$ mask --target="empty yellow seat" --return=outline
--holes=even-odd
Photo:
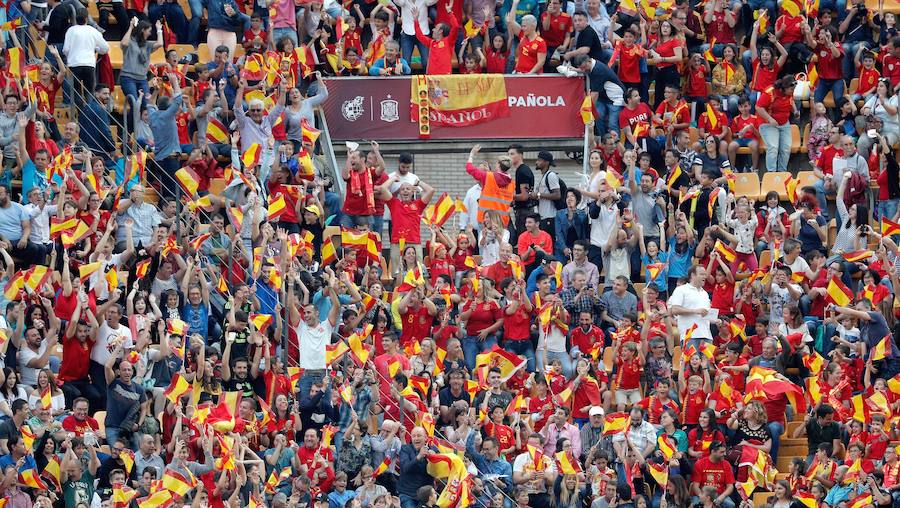
[[[777,192],[780,200],[787,200],[787,192],[785,186],[785,182],[792,174],[788,172],[766,172],[763,177],[760,190],[760,196],[764,196],[771,191]]]
[[[758,174],[754,172],[742,173],[736,174],[734,191],[736,196],[745,196],[754,201],[758,200],[760,196],[760,182]]]

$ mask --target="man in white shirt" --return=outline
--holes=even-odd
[[[97,29],[88,25],[88,11],[84,8],[79,8],[76,13],[76,25],[69,28],[66,32],[63,48],[63,52],[66,58],[67,64],[75,79],[76,92],[75,97],[75,105],[78,110],[82,109],[86,103],[88,97],[93,93],[96,83],[96,59],[98,54],[106,54],[109,50],[109,45]]]
[[[24,332],[24,344],[17,354],[17,358],[19,365],[19,371],[21,375],[19,382],[36,389],[39,371],[50,366],[51,355],[58,342],[58,334],[55,326],[51,325],[50,329],[46,331],[47,341],[42,340],[41,331],[46,327],[43,321],[38,320],[33,327]]]
[[[466,208],[467,212],[463,213],[458,216],[459,226],[460,231],[464,231],[470,228],[476,232],[481,232],[481,226],[477,219],[478,209],[478,200],[480,199],[482,188],[480,183],[476,183],[469,188],[464,196],[463,203]]]
[[[313,384],[320,382],[325,378],[326,360],[326,347],[331,344],[331,338],[336,326],[341,304],[338,297],[336,287],[339,282],[333,271],[329,267],[325,277],[326,286],[323,290],[327,293],[331,301],[331,307],[325,320],[320,322],[318,309],[309,299],[307,294],[300,303],[294,300],[294,304],[290,305],[290,323],[294,324],[296,336],[298,337],[298,347],[301,352],[298,363],[303,372],[299,382],[299,398],[308,397]]]
[[[24,206],[26,214],[30,217],[31,225],[29,240],[37,246],[43,249],[45,255],[49,254],[52,250],[53,244],[50,237],[50,216],[57,214],[58,206],[55,204],[48,204],[45,197],[43,189],[34,186],[28,193],[29,204]]]
[[[106,317],[97,331],[95,343],[91,351],[89,374],[93,384],[101,396],[101,402],[100,407],[105,407],[107,387],[105,379],[105,365],[116,345],[121,342],[123,351],[134,349],[133,338],[129,327],[120,323],[122,312],[121,306],[115,302],[119,300],[121,293],[120,289],[115,289],[107,302],[99,307],[96,315]]]
[[[538,453],[535,458],[527,449],[515,458],[513,465],[513,483],[517,486],[522,486],[527,490],[529,499],[528,506],[538,508],[543,508],[551,506],[549,492],[555,481],[557,474],[555,461],[543,453]],[[544,437],[537,433],[533,433],[528,438],[527,444],[540,452],[544,449]]]
[[[703,287],[708,274],[704,267],[697,265],[692,265],[688,272],[689,283],[676,287],[668,301],[669,309],[672,315],[676,316],[676,322],[678,327],[679,337],[683,337],[686,331],[696,325],[696,329],[692,332],[690,340],[686,346],[692,344],[699,350],[701,340],[712,341],[712,336],[707,315],[711,306],[709,295]]]

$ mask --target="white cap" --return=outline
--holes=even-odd
[[[602,407],[598,406],[592,406],[590,410],[589,411],[589,416],[598,416],[596,415],[602,416],[604,415],[604,411]]]

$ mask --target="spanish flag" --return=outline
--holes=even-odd
[[[674,185],[681,176],[682,175],[682,171],[679,165],[676,164],[669,175],[667,179],[667,185],[670,190],[672,189]]]
[[[41,392],[40,399],[42,406],[43,410],[50,410],[52,407],[52,395],[49,383]]]
[[[715,63],[716,59],[713,54],[712,50],[716,42],[716,38],[712,37],[709,42],[709,48],[704,52],[704,56],[707,61]],[[708,115],[711,110],[707,102],[707,109]],[[715,115],[710,115],[710,121],[712,121],[712,117]],[[716,128],[712,123],[711,126],[712,128]]]
[[[628,414],[623,412],[618,412],[606,415],[604,420],[603,435],[606,436],[624,432],[628,427],[630,418]]]
[[[270,196],[268,205],[267,216],[267,220],[271,222],[275,221],[287,211],[287,205],[283,194],[279,194],[276,199]]]
[[[792,17],[796,17],[800,14],[801,8],[794,0],[785,0],[782,4],[782,9],[788,14]]]
[[[56,488],[61,491],[60,479],[61,475],[61,462],[59,457],[55,453],[52,458],[45,467],[41,474],[42,478],[47,480]]]
[[[391,462],[390,458],[386,456],[380,465],[375,469],[374,473],[374,477],[378,478],[377,477],[387,471],[389,467]]]
[[[4,294],[7,299],[11,301],[19,300],[19,292],[23,289],[25,280],[24,276],[22,272],[17,272],[7,283],[4,288]]]
[[[812,376],[805,379],[806,392],[809,401],[813,406],[818,404],[821,400],[822,396],[817,376]]]
[[[306,143],[314,144],[318,139],[321,133],[321,131],[310,125],[308,121],[304,117],[301,121],[301,125],[302,141]]]
[[[900,373],[887,381],[887,386],[890,391],[895,394],[900,395]]]
[[[167,329],[170,334],[175,335],[185,335],[189,328],[189,324],[179,319],[175,318],[176,319],[169,319],[167,323]]]
[[[348,345],[358,366],[364,366],[369,358],[370,354],[369,350],[363,345],[363,338],[358,333],[354,332],[348,339]]]
[[[333,244],[331,236],[326,236],[323,240],[321,251],[322,263],[323,266],[328,266],[337,260],[336,250]]]
[[[863,262],[871,258],[874,254],[874,252],[869,250],[859,250],[852,252],[848,253],[844,253],[843,256],[847,261],[852,262]]]
[[[718,118],[710,103],[706,103],[706,113],[709,125],[710,125],[710,129],[715,129],[718,125]],[[708,56],[712,56],[710,51]],[[715,60],[713,56],[713,61]]]
[[[888,334],[873,347],[870,356],[870,360],[875,361],[884,360],[892,351],[892,335]]]
[[[800,195],[798,190],[799,186],[799,180],[792,176],[788,176],[785,180],[784,183],[787,196],[791,203],[796,204],[799,202]]]
[[[660,435],[657,441],[659,449],[667,462],[671,460],[675,453],[677,448],[673,440],[669,437],[665,435]]]
[[[225,125],[219,120],[217,118],[209,117],[206,136],[207,140],[212,143],[221,144],[228,144],[231,142],[229,132]]]
[[[401,292],[406,292],[425,284],[425,281],[421,273],[420,269],[417,267],[411,270],[408,270],[404,277],[402,284],[398,287],[396,291]]]
[[[721,240],[717,240],[715,244],[714,250],[721,255],[724,260],[728,263],[734,262],[737,256],[736,251],[729,246],[725,245]]]
[[[90,263],[79,266],[79,276],[82,282],[88,278],[94,273],[101,269],[103,263],[98,261],[99,262]]]
[[[67,231],[62,232],[61,239],[64,247],[68,249],[88,237],[91,233],[90,227],[83,221],[79,220],[77,225],[71,233]]]
[[[585,126],[589,125],[594,119],[594,111],[593,102],[590,95],[586,95],[581,105],[579,110],[582,121]]]
[[[114,508],[124,508],[130,505],[131,501],[137,496],[138,492],[124,485],[118,483],[113,485],[113,496]]]
[[[232,226],[239,235],[244,217],[244,212],[238,207],[229,207],[226,211],[230,222]]]
[[[25,54],[21,48],[14,47],[7,49],[7,58],[9,71],[14,77],[19,78],[23,77],[25,73],[26,61]]]
[[[245,168],[251,168],[259,164],[259,161],[262,149],[261,145],[256,143],[247,148],[247,149],[243,154],[241,159]]]
[[[152,260],[147,258],[146,260],[138,262],[135,267],[135,277],[139,280],[143,279],[147,274],[149,270],[150,264]]]
[[[174,503],[174,496],[172,492],[162,489],[164,490],[158,490],[149,496],[138,501],[138,508],[167,508]]]
[[[177,404],[179,400],[191,390],[191,385],[186,379],[176,372],[172,377],[170,384],[164,392],[164,396],[174,404]]]
[[[50,238],[53,239],[57,238],[65,231],[73,229],[78,225],[79,219],[74,217],[64,220],[58,217],[52,217],[50,223]]]
[[[257,331],[264,334],[267,329],[272,323],[274,319],[273,315],[269,314],[252,314],[248,317],[252,323]]]
[[[178,496],[183,497],[193,488],[188,479],[175,470],[173,469],[166,469],[163,478],[163,487]]]
[[[39,265],[33,266],[23,274],[25,286],[26,286],[36,292],[40,292],[40,290],[50,277],[50,271],[47,266]]]
[[[832,277],[827,286],[826,291],[828,299],[837,305],[843,307],[848,305],[853,299],[853,293],[838,277]]]
[[[41,479],[36,468],[31,468],[19,472],[18,477],[18,482],[24,486],[40,490],[48,490],[47,486]]]
[[[122,461],[125,467],[126,473],[130,475],[133,468],[135,459],[134,456],[134,452],[131,450],[126,448],[121,452],[119,453],[119,457]]]
[[[476,369],[486,366],[490,368],[499,368],[501,372],[501,381],[506,382],[519,370],[526,366],[526,360],[512,353],[501,348],[495,344],[492,349],[484,353],[478,354],[476,358]]]
[[[524,396],[519,392],[514,399],[510,403],[505,413],[508,417],[522,412],[527,412],[528,408],[528,404]]]
[[[565,475],[576,474],[582,471],[580,463],[566,451],[559,451],[555,456],[559,472]]]
[[[112,265],[105,275],[105,278],[108,284],[109,291],[114,291],[119,285],[119,281],[117,269]]]
[[[23,19],[21,16],[13,20],[0,24],[0,30],[7,31],[12,31],[17,29],[23,26]],[[13,49],[18,49],[17,47]]]
[[[814,375],[818,375],[821,371],[824,365],[824,358],[817,352],[814,350],[809,354],[805,355],[803,358],[803,363],[810,371]]]
[[[334,344],[326,346],[326,361],[327,365],[331,365],[349,351],[349,348],[345,342],[341,341]]]
[[[184,167],[176,171],[175,176],[182,188],[188,196],[195,196],[199,187],[199,178],[195,172],[189,167]]]
[[[885,218],[881,218],[881,232],[882,236],[890,236],[900,234],[900,224],[894,222]]]
[[[29,425],[21,425],[20,432],[22,436],[23,444],[27,452],[28,451],[32,451],[34,442],[37,438],[36,434],[32,431]]]
[[[872,495],[868,493],[862,493],[854,498],[847,504],[847,508],[867,508],[873,504],[874,499]]]
[[[455,202],[447,193],[443,193],[434,205],[432,214],[429,218],[429,222],[436,227],[441,227],[453,216],[456,211],[456,207]]]
[[[804,506],[808,508],[818,508],[818,502],[813,494],[803,491],[799,491],[793,495],[794,499],[800,502]]]
[[[302,374],[303,370],[299,367],[287,367],[287,371],[291,388],[292,393],[295,393],[297,390],[297,386]]]
[[[648,463],[648,471],[653,478],[660,487],[664,488],[667,486],[669,469],[667,464]]]

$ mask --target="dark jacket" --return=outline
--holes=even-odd
[[[427,471],[427,458],[417,459],[418,453],[412,444],[404,444],[401,448],[399,453],[400,467],[400,475],[397,484],[397,489],[399,494],[415,498],[420,487],[433,484],[434,479]]]

